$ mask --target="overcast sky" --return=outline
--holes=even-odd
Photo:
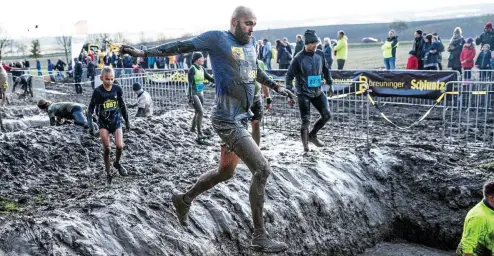
[[[0,26],[7,30],[10,35],[15,38],[24,37],[52,36],[72,33],[74,24],[81,20],[87,20],[90,33],[113,32],[133,33],[141,31],[154,35],[161,33],[170,36],[175,36],[187,33],[196,33],[211,29],[228,29],[229,19],[234,8],[239,5],[246,5],[252,7],[258,18],[256,29],[276,28],[294,26],[350,23],[385,22],[400,19],[404,11],[413,14],[425,14],[429,9],[448,8],[468,4],[492,3],[492,0],[420,0],[408,1],[374,0],[328,1],[330,0],[292,1],[297,5],[289,5],[288,1],[260,0],[241,1],[233,0],[223,1],[203,0],[189,0],[175,1],[171,0],[141,1],[122,0],[118,1],[102,0],[59,1],[49,0],[23,0],[19,2],[10,0],[1,0]],[[36,32],[27,33],[28,27],[32,32],[35,25],[40,25]]]

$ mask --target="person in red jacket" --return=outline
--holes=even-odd
[[[470,38],[468,38],[461,53],[460,58],[461,65],[464,71],[464,77],[465,81],[470,81],[471,79],[471,70],[474,65],[474,60],[476,53],[475,47],[473,44],[473,40],[470,36]]]
[[[409,53],[410,56],[409,56],[407,64],[406,69],[414,70],[418,70],[419,65],[418,62],[418,58],[414,55],[416,54],[414,50],[411,50]]]

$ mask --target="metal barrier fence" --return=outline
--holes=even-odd
[[[336,94],[328,99],[332,117],[330,121],[320,132],[321,136],[340,137],[358,140],[389,140],[395,143],[410,143],[402,140],[402,133],[409,133],[418,140],[429,141],[444,146],[494,149],[494,81],[479,81],[475,78],[471,81],[462,81],[459,76],[460,81],[448,82],[446,87],[448,90],[441,99],[433,100],[405,97],[370,97],[367,90],[360,90],[366,83],[359,81],[347,82],[338,84],[345,84],[354,93],[346,93]],[[140,83],[144,89],[151,94],[155,109],[164,109],[185,108],[189,107],[186,94],[188,87],[186,70],[147,70],[142,73],[121,74],[116,80],[123,88],[125,100],[130,103],[136,102],[137,96],[132,89],[132,85],[136,82]],[[272,112],[265,114],[262,122],[263,128],[299,133],[301,123],[298,105],[293,107],[287,104],[286,98],[272,91],[271,96],[273,100]],[[54,96],[50,91],[46,89],[42,77],[35,76],[33,80],[33,89],[36,98],[50,98]],[[215,103],[215,88],[205,87],[205,108],[206,116]],[[78,102],[88,104],[92,93],[91,80],[83,83],[84,95],[75,95]],[[311,106],[311,124],[319,117],[319,112]],[[9,74],[8,83],[11,88],[13,83],[12,75]],[[96,86],[102,83],[97,75],[94,81]],[[73,83],[59,84],[59,86],[73,86]],[[473,77],[480,77],[478,73]]]

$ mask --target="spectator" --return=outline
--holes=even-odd
[[[345,35],[344,31],[339,31],[337,35],[338,37],[338,41],[335,47],[334,48],[334,54],[336,57],[337,64],[338,66],[338,70],[342,70],[344,67],[345,62],[347,58],[348,47],[348,43],[347,42],[348,38]]]
[[[83,71],[82,62],[79,61],[78,58],[74,58],[74,78],[76,94],[82,94],[83,92],[81,84]]]
[[[263,42],[264,42],[263,53],[263,61],[266,65],[267,66],[267,70],[271,70],[271,62],[272,56],[271,43],[266,39],[264,39]]]
[[[293,57],[292,56],[291,48],[286,37],[282,39],[284,40],[283,41],[277,40],[277,63],[279,63],[279,69],[288,69],[288,68]]]
[[[50,59],[48,59],[47,62],[47,67],[50,78],[50,81],[54,82],[55,80],[55,79],[52,72],[54,71],[52,71],[53,69],[53,64],[52,64]]]
[[[150,69],[154,69],[155,63],[155,58],[154,56],[150,56],[149,58],[148,56],[148,68]]]
[[[293,55],[294,56],[299,52],[303,50],[304,46],[304,43],[302,39],[302,35],[297,35],[296,38],[296,45]]]
[[[444,52],[444,46],[440,38],[436,32],[435,32],[431,35],[433,35],[433,38],[435,38],[435,43],[437,44],[438,56],[438,69],[440,70],[444,69],[442,67],[442,52]]]
[[[491,22],[489,22],[485,25],[484,30],[484,31],[480,36],[476,37],[475,43],[477,44],[475,45],[480,45],[482,46],[486,44],[488,44],[493,47],[494,43],[494,37],[493,26]]]
[[[409,53],[409,57],[407,63],[406,69],[409,70],[418,70],[418,59],[415,55],[417,54],[413,51],[415,50],[411,50]]]
[[[127,74],[131,74],[133,66],[133,59],[129,54],[125,54],[123,60],[123,65],[125,69],[125,73]]]
[[[424,69],[427,70],[438,70],[438,49],[437,51],[438,44],[433,42],[433,36],[428,34],[425,38],[425,43],[423,47],[423,54],[422,59],[424,62]]]
[[[415,39],[414,44],[412,49],[415,53],[419,61],[419,70],[423,70],[424,69],[423,58],[423,53],[424,43],[425,45],[424,37],[421,35],[423,34],[421,30],[417,30],[415,33]]]
[[[148,69],[148,57],[139,57],[138,60],[138,65],[143,69]],[[141,45],[140,49],[143,50],[147,50],[147,47],[143,45]]]
[[[326,37],[325,39],[324,37],[324,51],[323,49],[324,54],[328,69],[332,69],[333,58],[332,53],[331,41],[330,38]]]
[[[491,57],[490,64],[491,70],[493,70],[491,73],[491,79],[493,79],[494,77],[494,51],[491,51]]]
[[[36,68],[38,72],[38,76],[42,76],[41,65],[40,61],[37,59],[36,62]]]
[[[256,45],[257,58],[260,60],[264,59],[262,57],[263,42],[262,40],[258,40],[257,44]]]
[[[475,63],[477,68],[479,69],[480,75],[480,81],[489,81],[490,79],[490,71],[485,71],[491,69],[490,66],[491,53],[489,44],[483,44],[482,48],[480,49],[482,50],[479,54]]]
[[[396,49],[399,45],[397,36],[395,36],[395,32],[391,29],[388,33],[388,37],[385,43],[382,45],[381,49],[383,50],[383,54],[385,67],[386,70],[394,70],[396,66]]]
[[[24,61],[24,67],[28,70],[26,71],[30,72],[30,63],[26,58]]]
[[[208,68],[208,57],[209,53],[207,51],[203,51],[202,54],[204,58],[204,62],[203,66],[205,70],[206,69]],[[191,64],[192,66],[192,62],[191,60]]]
[[[86,59],[87,63],[87,77],[91,82],[92,89],[95,89],[95,83],[96,69],[95,65],[93,61],[90,60],[92,59],[88,56]]]
[[[64,79],[63,73],[65,70],[65,66],[68,65],[64,62],[63,62],[61,58],[58,58],[58,60],[55,66],[55,69],[58,70],[57,77],[61,78],[59,79]]]
[[[465,81],[471,81],[471,69],[473,68],[474,64],[474,60],[476,53],[475,47],[473,44],[473,40],[472,38],[468,38],[460,55],[460,59],[461,65],[464,71],[464,77]]]
[[[318,44],[316,49],[319,50],[323,51],[323,48],[322,43],[320,38],[318,36]]]
[[[460,60],[460,56],[462,52],[465,41],[462,35],[462,31],[460,27],[456,27],[454,30],[453,35],[450,41],[450,43],[447,50],[450,54],[448,60],[448,68],[450,68],[457,71],[461,74],[462,70],[462,65]]]
[[[156,57],[156,63],[157,69],[165,69],[165,66],[164,57],[160,56],[158,57]]]

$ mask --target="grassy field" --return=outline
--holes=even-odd
[[[344,69],[384,69],[384,66],[381,47],[381,43],[350,43],[348,51],[348,57]],[[396,69],[405,69],[408,57],[408,53],[412,48],[412,41],[402,41],[397,49]],[[52,62],[56,62],[59,57],[65,61],[65,55],[62,53],[57,55],[45,56],[41,58],[42,69],[46,69],[47,59],[51,59]],[[447,52],[443,52],[443,58],[442,63],[444,69],[447,69],[447,65],[449,53]],[[34,59],[28,59],[31,64],[31,70],[36,68]],[[278,68],[278,65],[273,60],[272,66],[274,69]],[[336,69],[336,61],[334,61],[332,69]],[[445,40],[443,43],[447,47],[449,42]],[[478,55],[480,48],[478,45],[476,49]],[[22,59],[12,59],[7,61],[24,60]],[[43,74],[47,74],[45,70]]]

